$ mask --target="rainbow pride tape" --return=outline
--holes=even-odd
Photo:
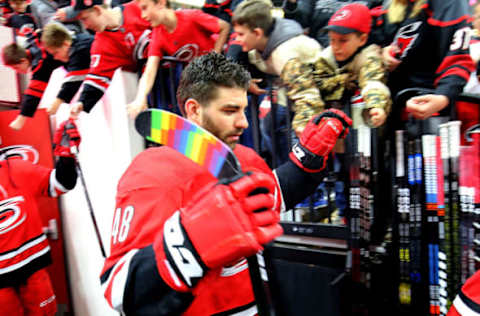
[[[174,114],[164,111],[151,111],[151,129],[150,136],[145,137],[149,140],[175,149],[199,165],[208,169],[214,176],[218,177],[229,151],[227,146],[214,136],[202,128]]]

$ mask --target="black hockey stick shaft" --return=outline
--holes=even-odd
[[[87,188],[86,183],[80,163],[78,157],[78,151],[77,144],[75,144],[75,139],[70,138],[70,135],[66,131],[70,129],[74,129],[77,127],[73,123],[69,122],[65,124],[61,142],[65,146],[70,147],[70,152],[74,156],[77,173],[82,183],[84,194],[86,198],[87,204],[94,228],[96,234],[97,240],[99,244],[102,256],[106,259],[106,254],[96,220],[93,210],[93,208]]]
[[[99,246],[103,257],[106,258],[106,254],[101,237],[98,226],[93,209],[93,208],[87,188],[85,180],[82,169],[78,160],[78,158],[76,154],[75,153],[76,167],[76,168],[82,184],[84,193],[87,203],[92,221]]]

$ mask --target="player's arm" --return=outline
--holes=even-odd
[[[92,45],[92,51],[90,67],[89,71],[84,81],[83,88],[79,100],[81,107],[77,107],[78,112],[73,114],[78,115],[81,111],[90,112],[95,105],[103,96],[110,84],[115,71],[119,67],[118,62],[115,56],[111,56],[107,54],[96,54]]]
[[[76,54],[80,56],[75,57],[76,61],[69,61],[69,64],[67,68],[68,72],[63,82],[60,90],[57,95],[56,99],[51,103],[47,109],[47,111],[50,115],[55,114],[59,106],[63,103],[70,103],[73,98],[80,88],[87,75],[89,71],[89,65],[90,57],[83,54],[82,55]],[[88,50],[85,51],[88,53]]]
[[[331,109],[325,111],[311,119],[300,136],[299,142],[293,146],[289,156],[289,160],[275,170],[281,189],[284,203],[287,210],[289,209],[304,199],[312,193],[324,177],[322,170],[324,170],[329,155],[339,138],[343,138],[348,134],[352,121],[346,114],[339,110],[335,109]]]
[[[313,77],[313,66],[304,62],[298,58],[292,58],[287,62],[283,68],[280,76],[287,89],[287,94],[290,100],[292,100],[294,107],[293,111],[295,114],[292,121],[292,127],[298,136],[299,136],[310,119],[321,112],[324,108],[324,103],[321,97],[320,92]]]
[[[359,85],[361,94],[365,102],[364,117],[367,124],[372,127],[378,127],[383,125],[390,110],[391,104],[390,89],[385,85],[387,73],[381,57],[381,49],[376,45],[371,45],[365,48],[364,48],[361,54],[365,54],[365,61],[361,66],[359,70]]]
[[[106,299],[112,307],[127,314],[134,311],[138,315],[180,315],[190,304],[192,300],[191,291],[210,269],[217,269],[251,255],[261,250],[263,245],[282,233],[278,213],[273,210],[274,201],[275,181],[271,176],[259,172],[241,176],[209,185],[193,196],[187,205],[177,210],[165,220],[162,229],[156,234],[153,244],[141,249],[131,249],[112,265],[111,258],[107,258],[106,266],[112,266],[102,272],[101,281]],[[130,223],[134,223],[138,210],[130,205],[131,219]],[[115,250],[115,242],[112,241],[112,254]],[[163,210],[156,210],[160,215]],[[136,195],[143,194],[137,190]]]
[[[55,132],[53,141],[54,143],[54,156],[58,158],[54,169],[50,177],[49,188],[49,195],[55,197],[68,191],[74,188],[76,184],[77,177],[75,156],[78,150],[81,140],[80,134],[74,121],[68,120],[61,123]]]
[[[127,105],[127,110],[131,118],[135,118],[140,112],[148,107],[148,102],[147,98],[154,84],[158,69],[160,63],[161,57],[152,55],[148,57],[146,64],[145,69],[140,79],[136,96],[132,102]]]
[[[220,30],[218,34],[218,37],[215,43],[214,47],[214,51],[218,53],[222,53],[223,52],[223,48],[225,44],[227,41],[230,31],[230,24],[221,19],[218,19],[218,22]]]
[[[12,129],[19,130],[21,129],[29,118],[33,117],[37,109],[41,99],[48,84],[51,74],[55,68],[53,65],[49,68],[49,58],[43,61],[41,68],[34,70],[33,74],[28,86],[23,95],[20,113],[9,125]]]
[[[436,72],[436,78],[435,82],[437,94],[446,96],[451,104],[455,101],[457,97],[462,91],[464,86],[469,79],[470,73],[476,69],[469,53],[470,34],[471,29],[468,23],[469,14],[466,4],[462,3],[458,6],[456,1],[450,0],[448,1],[438,1],[438,8],[434,12],[431,23],[439,24],[434,29],[438,44],[437,51],[446,52],[442,62]]]

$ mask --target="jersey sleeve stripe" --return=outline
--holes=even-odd
[[[480,316],[480,307],[464,296],[460,294],[454,299],[453,304],[460,315]],[[473,310],[471,305],[473,304],[477,305],[478,311]],[[465,302],[464,299],[470,301],[469,303]]]
[[[126,254],[126,255],[122,257],[112,269],[110,273],[109,277],[106,281],[102,286],[104,293],[105,298],[111,307],[118,311],[122,311],[123,305],[123,300],[125,289],[130,263],[133,257],[138,251],[138,249],[133,249]]]
[[[464,21],[466,21],[468,22],[469,17],[467,14],[456,19],[448,21],[441,21],[433,18],[429,18],[427,21],[430,25],[442,27],[446,27],[458,24]]]
[[[39,80],[32,79],[30,82],[29,87],[29,88],[37,90],[45,90],[48,84],[47,82]]]
[[[68,190],[57,180],[56,175],[56,169],[53,169],[51,173],[50,172],[49,185],[49,195],[52,197],[57,197],[62,194],[67,192]]]

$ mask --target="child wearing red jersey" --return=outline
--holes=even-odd
[[[71,117],[76,119],[81,111],[89,112],[100,99],[109,86],[115,70],[119,68],[129,71],[137,70],[139,60],[144,59],[151,32],[149,23],[142,19],[139,7],[133,2],[112,8],[101,0],[80,0],[73,5],[75,10],[80,12],[78,18],[85,27],[96,32],[95,38],[91,48],[91,62],[89,72],[84,82],[84,86],[78,102],[71,109]]]
[[[149,48],[149,55],[144,72],[140,80],[137,94],[135,100],[128,105],[128,112],[133,119],[139,112],[147,108],[147,97],[154,83],[160,61],[164,55],[173,56],[178,58],[183,61],[188,62],[197,56],[202,55],[212,50],[220,53],[227,39],[230,28],[228,23],[220,19],[202,12],[201,10],[179,10],[175,11],[169,7],[168,0],[138,0],[137,2],[142,12],[142,18],[148,21],[153,28],[152,35],[152,41]],[[215,41],[212,36],[219,35]]]

